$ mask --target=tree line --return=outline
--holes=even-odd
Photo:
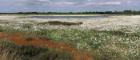
[[[1,14],[140,14],[140,11],[129,10],[126,10],[122,11],[106,11],[102,12],[98,11],[88,12],[23,12],[9,13],[0,13]]]

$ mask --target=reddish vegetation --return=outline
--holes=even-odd
[[[25,34],[17,33],[12,34],[2,33],[1,31],[0,35],[0,39],[6,39],[11,41],[17,44],[18,45],[31,45],[36,46],[43,47],[47,46],[49,48],[56,49],[57,50],[66,52],[71,54],[72,55],[74,60],[93,60],[92,56],[89,54],[85,52],[81,52],[76,49],[73,48],[69,45],[65,43],[61,42],[57,42],[50,40],[49,40],[45,38],[27,38],[23,37],[24,35]]]

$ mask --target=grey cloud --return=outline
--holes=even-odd
[[[78,11],[93,10],[113,10],[117,9],[115,10],[128,9],[140,9],[139,7],[140,5],[140,0],[0,0],[0,11]]]

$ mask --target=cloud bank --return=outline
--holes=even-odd
[[[25,11],[100,11],[113,10],[117,10],[132,9],[138,10],[140,9],[139,5],[140,7],[140,0],[0,0],[0,12],[4,12],[4,11],[8,12]]]

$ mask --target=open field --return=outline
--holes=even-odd
[[[54,19],[48,18],[31,18],[34,16],[46,16],[44,15],[0,15],[0,60],[51,60],[100,60],[140,60],[140,16],[138,15],[126,16],[127,15],[112,16],[100,15],[104,17],[102,18],[85,18],[87,19],[81,18],[68,18],[70,19],[63,18],[57,19],[59,18],[52,18]],[[82,16],[80,15],[73,15],[76,16]],[[101,16],[99,15],[93,15],[96,16]],[[88,16],[86,15],[81,15],[84,16]],[[57,15],[52,15],[55,16]]]

